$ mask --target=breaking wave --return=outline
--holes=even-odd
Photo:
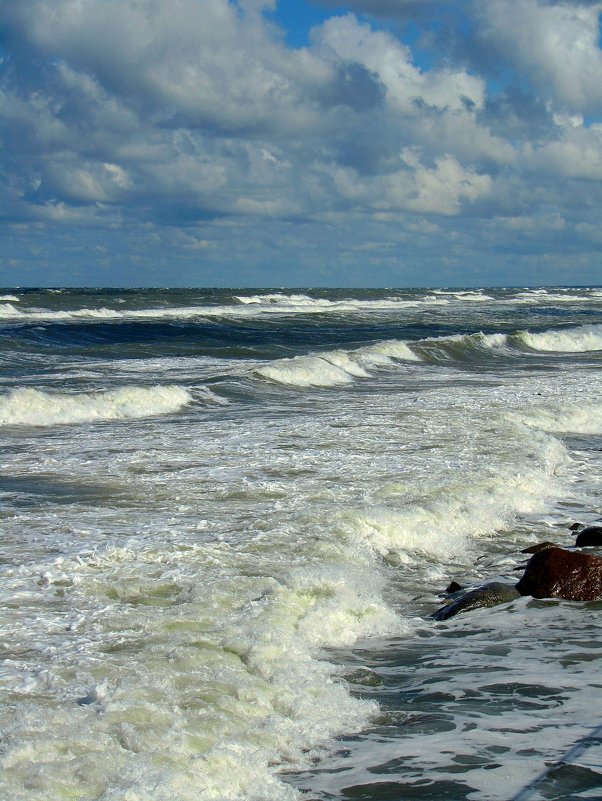
[[[358,378],[369,378],[375,371],[393,367],[399,362],[419,362],[427,364],[480,364],[496,356],[510,358],[526,352],[588,352],[602,349],[602,326],[593,325],[561,330],[552,330],[536,333],[525,331],[509,334],[502,333],[486,334],[481,332],[423,339],[409,342],[390,340],[352,350],[335,350],[276,360],[255,370],[255,375],[283,384],[304,387],[332,387],[351,383]]]
[[[60,424],[69,424],[99,420],[113,420],[139,418],[175,412],[191,401],[191,396],[186,389],[176,386],[165,386],[143,387],[128,386],[120,389],[101,392],[72,394],[47,392],[30,388],[14,390],[7,395],[0,398],[0,425],[50,426]]]
[[[256,375],[278,383],[303,387],[315,386],[326,387],[351,383],[357,378],[369,378],[371,371],[391,367],[398,361],[421,361],[405,342],[392,340],[383,342],[353,350],[340,350],[276,360],[271,363],[256,370]]]
[[[602,350],[602,325],[589,325],[580,327],[546,331],[539,333],[521,332],[516,335],[516,340],[533,350],[551,352],[582,352]]]

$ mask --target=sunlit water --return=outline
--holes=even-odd
[[[602,722],[599,617],[602,605],[527,599],[434,623],[430,617],[451,577],[467,585],[491,579],[516,580],[525,561],[521,548],[543,539],[571,546],[570,524],[600,519],[602,448],[602,289],[421,291],[30,291],[0,290],[1,545],[1,799],[91,799],[141,801],[328,799],[513,799],[526,790],[532,799],[601,798],[602,748],[593,736],[567,764],[563,756]]]

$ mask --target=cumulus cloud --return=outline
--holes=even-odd
[[[510,65],[531,82],[540,95],[568,111],[597,114],[602,113],[602,52],[600,48],[600,26],[601,2],[545,2],[541,0],[497,0],[491,3],[481,3],[477,15],[480,26],[478,36],[496,59]]]
[[[361,24],[354,15],[331,18],[314,32],[314,41],[327,57],[329,51],[343,61],[360,63],[377,76],[385,88],[387,100],[393,109],[402,113],[417,115],[424,106],[442,110],[462,111],[482,107],[485,93],[483,80],[461,70],[434,70],[424,73],[413,65],[411,52],[408,46],[404,45],[387,32],[374,31],[368,23]]]

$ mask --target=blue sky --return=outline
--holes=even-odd
[[[343,3],[312,0],[3,0],[1,39],[0,286],[422,286],[602,284],[602,54],[599,34],[602,3],[584,0],[356,0]]]

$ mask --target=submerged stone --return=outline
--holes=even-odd
[[[602,526],[589,526],[578,532],[575,543],[576,547],[591,547],[602,546]]]
[[[555,548],[562,547],[554,543],[546,541],[538,543],[521,550],[521,553],[534,554],[547,549],[551,548]]]
[[[467,592],[460,597],[446,604],[436,611],[432,616],[437,621],[445,620],[460,613],[483,607],[490,607],[511,601],[517,598],[520,594],[514,585],[498,582],[493,582]]]

